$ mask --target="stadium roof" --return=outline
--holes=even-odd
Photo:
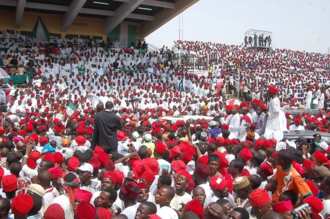
[[[105,19],[105,25],[104,29],[106,33],[108,33],[115,29],[118,25],[124,21],[134,22],[138,24],[140,28],[140,34],[142,38],[154,31],[199,0],[46,0],[0,0],[0,8],[15,8],[16,12],[16,23],[19,27],[22,22],[25,9],[31,11],[41,11],[49,13],[59,13],[63,15],[62,24],[62,30],[66,32],[78,14],[88,16],[101,17]]]

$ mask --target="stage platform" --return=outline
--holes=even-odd
[[[293,140],[301,138],[308,139],[313,139],[313,136],[316,134],[320,134],[322,138],[323,139],[327,142],[330,143],[330,133],[326,132],[319,132],[308,130],[304,130],[306,131],[292,131],[284,132],[284,138],[289,140]]]
[[[309,113],[307,114],[315,115],[319,113],[320,111],[317,109],[310,109],[308,110],[300,108],[300,109],[284,108],[284,111],[289,113],[294,116],[300,114]]]

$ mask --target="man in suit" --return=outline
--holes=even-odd
[[[118,142],[116,133],[118,132],[116,131],[122,129],[122,125],[119,117],[114,113],[113,108],[113,103],[109,101],[107,101],[105,107],[105,111],[97,112],[95,115],[95,124],[93,137],[92,146],[93,148],[97,145],[101,146],[107,153],[117,153]]]

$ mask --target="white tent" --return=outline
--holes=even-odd
[[[6,71],[2,68],[0,68],[0,79],[6,79],[10,77]]]

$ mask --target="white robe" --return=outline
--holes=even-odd
[[[175,210],[167,206],[162,206],[164,207],[159,208],[157,212],[157,215],[162,219],[177,219],[179,218]]]
[[[57,197],[56,197],[51,204],[59,204],[62,208],[64,212],[65,216],[66,219],[74,219],[74,211],[70,202],[69,198],[65,195],[61,195]]]
[[[311,105],[312,101],[313,93],[312,91],[308,91],[306,97],[305,109],[311,109]]]
[[[325,94],[323,93],[321,93],[319,97],[318,109],[323,109],[324,107],[325,98]]]
[[[241,124],[240,119],[240,115],[241,114],[237,113],[233,115],[228,122],[230,134],[229,137],[229,139],[237,139],[239,138],[240,126]]]
[[[264,136],[266,138],[275,138],[278,142],[282,140],[283,138],[283,132],[288,130],[287,129],[287,122],[284,111],[282,109],[280,105],[280,101],[278,97],[274,97],[274,98],[270,100],[269,104],[268,117],[266,122],[266,126]]]

